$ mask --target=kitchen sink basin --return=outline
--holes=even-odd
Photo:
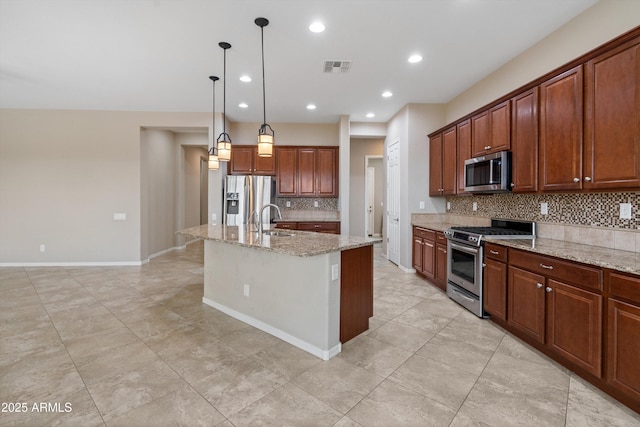
[[[281,230],[267,230],[263,232],[263,234],[272,236],[285,237],[295,236],[295,234],[289,231]]]

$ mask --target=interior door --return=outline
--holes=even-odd
[[[390,261],[398,265],[400,262],[400,168],[399,161],[400,147],[399,140],[389,145],[387,152],[387,204],[388,208],[387,213],[387,256]]]
[[[365,183],[366,191],[365,209],[366,211],[365,219],[366,236],[372,237],[374,233],[375,219],[375,167],[367,167],[366,172],[366,179]]]

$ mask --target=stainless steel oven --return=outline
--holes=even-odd
[[[483,296],[482,276],[483,246],[471,246],[466,244],[456,243],[449,239],[448,242],[448,272],[447,277],[448,281],[447,292],[448,296],[475,314],[480,317],[484,317],[482,306]]]

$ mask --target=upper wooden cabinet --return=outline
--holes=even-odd
[[[464,162],[472,157],[471,150],[471,123],[470,118],[456,125],[457,131],[457,194],[461,194],[465,193],[464,170]]]
[[[481,156],[487,154],[510,149],[511,145],[511,137],[510,133],[511,119],[510,100],[508,100],[476,115],[471,118],[471,125],[472,157]]]
[[[512,135],[511,139],[512,153],[512,180],[511,187],[514,192],[537,192],[538,186],[538,86],[530,90],[516,96],[512,100],[511,129]]]
[[[457,150],[457,133],[455,125],[436,137],[431,138],[430,145],[430,196],[452,195],[456,194],[456,179],[457,171],[456,164],[457,158],[456,154]]]
[[[231,151],[231,157],[228,172],[233,175],[275,175],[275,154],[270,157],[262,157],[258,156],[257,145],[237,145],[233,144]]]
[[[298,147],[285,146],[276,148],[277,154],[276,174],[277,195],[284,197],[338,197],[338,147]]]
[[[585,69],[585,128],[583,189],[627,189],[640,189],[640,36],[587,62]]]
[[[575,190],[582,188],[583,104],[583,73],[580,65],[544,82],[540,86],[540,100],[539,171],[540,189],[544,191]]]

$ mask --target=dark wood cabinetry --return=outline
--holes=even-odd
[[[497,318],[506,321],[507,317],[507,266],[508,252],[507,248],[489,243],[485,245],[485,254],[483,284],[483,309],[490,314],[493,319]]]
[[[320,221],[316,222],[310,221],[288,221],[286,222],[276,222],[276,228],[281,229],[297,230],[306,231],[325,233],[330,234],[340,234],[340,221]]]
[[[456,194],[456,178],[457,172],[456,168],[451,166],[456,165],[457,157],[457,134],[455,126],[443,132],[441,135],[431,138],[430,145],[430,195],[434,196],[451,195]]]
[[[276,171],[277,195],[281,197],[338,197],[338,147],[295,147],[283,146],[276,148],[277,156]]]
[[[472,157],[480,156],[482,155],[510,149],[510,141],[511,137],[510,133],[511,119],[510,101],[508,100],[476,115],[471,118],[471,125]]]
[[[511,127],[512,135],[511,141],[512,153],[512,180],[511,187],[514,192],[536,192],[538,188],[538,97],[539,89],[536,87],[530,90],[518,95],[512,99],[512,123]]]
[[[612,272],[607,272],[606,278],[609,295],[607,306],[607,372],[606,377],[607,383],[635,401],[640,408],[640,366],[638,362],[640,353],[640,277]]]
[[[582,188],[582,157],[583,135],[583,77],[582,66],[578,66],[544,82],[540,86],[540,146],[539,171],[540,187],[541,191],[578,190]]]
[[[471,138],[471,122],[469,118],[457,125],[457,180],[456,178],[457,186],[457,194],[465,194],[464,169],[464,162],[472,157]],[[451,167],[453,165],[447,165],[447,167]]]
[[[444,290],[446,289],[447,263],[447,248],[446,239],[443,233],[419,227],[413,227],[413,251],[412,255],[413,261],[413,267],[417,273],[423,276],[439,288]]]
[[[268,157],[262,157],[258,156],[257,145],[242,146],[233,144],[231,152],[231,156],[229,170],[229,174],[236,175],[236,174],[245,175],[275,175],[276,173],[275,167],[276,161],[275,155]]]
[[[583,189],[640,189],[640,37],[587,62],[585,68],[585,117],[584,166]]]
[[[447,277],[447,243],[446,238],[442,232],[437,232],[436,235],[435,258],[435,268],[434,283],[441,289],[446,291]]]

